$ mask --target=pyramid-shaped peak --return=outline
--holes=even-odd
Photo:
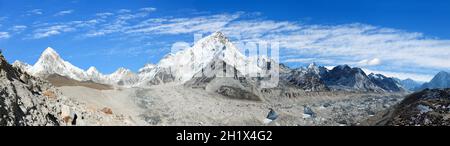
[[[440,71],[436,76],[448,76],[449,74],[449,73],[444,71]]]
[[[309,63],[308,68],[312,69],[310,68],[316,68],[317,66],[318,65],[314,62],[310,64]]]
[[[224,33],[223,33],[219,31],[215,32],[211,35],[214,36],[221,37],[225,37]]]
[[[45,54],[54,54],[58,55],[58,54],[53,48],[49,47],[47,48],[46,48],[42,54],[44,55]]]
[[[95,72],[99,72],[96,67],[93,66],[89,67],[90,68],[86,71],[89,72],[94,73]]]
[[[204,38],[209,39],[217,39],[223,41],[229,41],[229,40],[225,35],[225,34],[219,31],[217,32],[215,32],[208,36]]]

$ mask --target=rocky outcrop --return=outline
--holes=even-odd
[[[258,97],[259,92],[256,87],[257,83],[256,81],[249,79],[241,74],[234,66],[229,65],[224,61],[219,59],[212,62],[205,68],[193,76],[193,78],[185,83],[184,86],[192,88],[199,88],[203,89],[208,92],[217,93],[221,95],[235,99],[257,100],[261,100],[259,96]]]
[[[59,125],[63,124],[60,114],[61,110],[59,105],[61,101],[51,93],[56,93],[51,87],[51,85],[37,78],[35,78],[22,71],[22,69],[16,68],[9,64],[0,53],[0,125]]]
[[[14,67],[7,62],[4,57],[0,53],[0,126],[47,126],[70,125],[96,125],[98,122],[108,118],[104,116],[101,116],[101,111],[88,111],[89,108],[82,104],[65,97],[51,84],[46,81],[28,74],[21,69]]]
[[[388,92],[401,92],[406,91],[402,86],[399,81],[393,78],[387,77],[381,74],[374,74],[372,73],[368,76],[371,82],[372,82],[379,87]]]
[[[391,110],[387,117],[385,117],[383,121],[377,124],[384,125],[407,126],[450,126],[450,89],[446,89],[426,89],[420,92],[414,93],[406,97],[402,102],[395,106]]]
[[[293,70],[289,72],[286,78],[286,79],[289,83],[294,85],[306,91],[327,91],[329,90],[322,79],[321,75],[322,77],[327,72],[326,68],[316,66],[314,63],[310,65],[309,64],[308,68],[301,68]]]
[[[382,89],[372,82],[370,80],[366,74],[359,68],[352,68],[347,65],[340,65],[335,67],[326,74],[323,78],[324,81],[328,87],[334,90],[341,90],[350,91],[357,90],[355,91],[374,92],[382,92]]]

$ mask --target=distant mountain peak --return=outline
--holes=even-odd
[[[145,64],[147,65],[143,65],[145,66],[139,69],[139,73],[148,72],[155,69],[157,66],[158,65],[152,64]]]
[[[132,73],[132,71],[126,68],[122,67],[118,68],[113,74],[115,73],[116,74],[123,74]]]
[[[345,70],[349,70],[352,68],[350,66],[345,64],[346,65],[339,65],[333,68],[334,71],[334,69]]]
[[[225,34],[220,31],[218,31],[213,33],[209,36],[213,37],[222,38],[226,38],[226,36],[224,35]]]
[[[49,47],[45,49],[41,55],[41,58],[46,56],[50,56],[55,59],[60,58],[60,56],[53,48]]]
[[[97,69],[96,67],[92,66],[86,71],[87,73],[92,75],[93,74],[99,74],[100,73]]]
[[[312,63],[308,65],[309,70],[310,69],[315,68],[317,68],[317,64],[314,62],[312,62]]]
[[[450,76],[450,74],[448,72],[444,71],[440,71],[436,76]]]
[[[76,80],[87,80],[88,78],[84,70],[81,69],[62,59],[56,51],[50,47],[48,47],[48,48],[44,50],[37,62],[34,65],[34,66],[29,69],[29,72],[33,74],[33,75],[42,76],[46,76],[54,74],[58,74],[64,76],[69,77]]]
[[[421,88],[420,89],[430,88],[431,89],[435,89],[450,88],[450,73],[444,71],[440,71],[442,72],[437,73],[430,82],[423,84]]]
[[[382,80],[386,78],[387,78],[387,77],[381,74],[370,73],[368,76],[374,78]]]

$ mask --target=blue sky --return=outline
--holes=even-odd
[[[409,0],[341,0],[337,1],[325,0],[164,0],[74,0],[70,1],[48,0],[37,1],[27,0],[0,0],[0,47],[9,61],[20,60],[33,65],[46,47],[53,47],[64,59],[85,70],[91,66],[96,66],[101,72],[110,73],[120,67],[125,67],[136,71],[146,63],[156,63],[169,52],[173,43],[180,42],[193,43],[193,34],[198,33],[206,35],[216,31],[222,31],[236,42],[265,41],[281,41],[280,60],[293,67],[303,66],[312,62],[325,66],[344,64],[361,67],[368,71],[404,78],[413,78],[417,80],[427,80],[440,70],[449,71],[450,65],[450,14],[450,2],[443,0],[413,1]]]

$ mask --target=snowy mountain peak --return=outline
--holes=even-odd
[[[308,68],[311,69],[317,68],[317,64],[314,62],[310,64],[309,64]]]
[[[368,76],[372,78],[378,79],[382,80],[386,78],[387,77],[381,74],[378,74],[370,73]]]
[[[27,71],[34,75],[41,76],[46,76],[54,74],[58,74],[64,76],[69,77],[76,80],[87,80],[88,78],[85,72],[81,69],[62,59],[56,51],[49,47],[41,54],[41,56],[35,64]]]
[[[139,68],[139,73],[148,72],[153,70],[158,66],[154,64],[145,64],[147,65],[144,65],[144,68],[143,66],[140,70]]]
[[[114,75],[121,75],[132,74],[134,73],[130,70],[123,67],[118,68],[114,73],[111,74]]]
[[[54,60],[59,60],[60,58],[60,56],[53,48],[49,47],[45,49],[41,55],[40,59],[41,58],[45,58],[46,57],[50,58]]]
[[[28,71],[32,66],[26,63],[22,62],[18,60],[17,60],[11,65],[14,67],[19,68],[23,71]]]
[[[58,54],[53,48],[49,47],[47,47],[43,52],[42,54]]]
[[[244,74],[247,74],[252,71],[261,71],[257,69],[259,68],[256,63],[249,64],[250,60],[240,52],[238,48],[231,43],[225,36],[222,32],[216,32],[203,38],[196,42],[193,46],[181,51],[180,51],[173,55],[167,56],[159,62],[158,67],[169,69],[175,77],[175,81],[183,83],[191,79],[196,73],[200,71],[204,68],[211,62],[218,59],[223,60],[226,64],[237,67],[235,68]]]
[[[87,74],[93,75],[94,74],[100,74],[100,72],[93,66],[91,66],[87,71],[86,70]]]
[[[220,31],[212,33],[209,37],[220,38],[218,39],[228,40],[228,38],[221,32]]]

